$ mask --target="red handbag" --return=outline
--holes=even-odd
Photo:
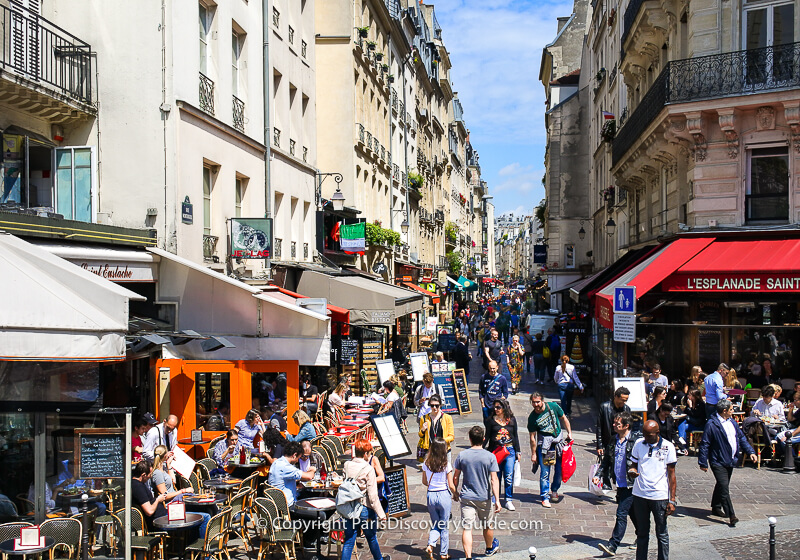
[[[495,456],[499,465],[511,454],[506,447],[502,445],[500,445],[492,452]]]
[[[567,482],[576,471],[576,461],[575,456],[572,450],[572,442],[569,442],[562,453],[562,481]]]

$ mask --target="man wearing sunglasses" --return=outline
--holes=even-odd
[[[650,528],[650,518],[651,512],[655,522],[655,530],[658,543],[658,560],[668,560],[669,552],[669,537],[667,527],[667,517],[676,511],[676,479],[675,468],[677,457],[674,445],[661,437],[658,422],[648,419],[643,426],[644,437],[636,441],[631,454],[632,467],[628,471],[629,477],[635,477],[633,489],[633,508],[637,539],[636,560],[647,560]]]

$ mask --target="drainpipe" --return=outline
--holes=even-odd
[[[271,93],[270,80],[269,35],[270,31],[269,26],[269,4],[268,0],[262,0],[263,67],[262,81],[263,85],[264,142],[266,147],[264,160],[265,178],[265,218],[271,218],[271,198],[272,194],[270,165],[271,157],[270,118],[270,99]],[[267,277],[271,278],[271,255],[266,260]]]
[[[393,178],[392,176],[393,172],[390,165],[389,176],[390,174],[390,194],[389,198],[390,212],[390,229],[394,229],[393,195]],[[390,98],[389,102],[390,106],[389,111],[390,138],[389,145],[389,160],[392,161],[392,150],[394,126],[391,115],[391,84],[390,87]],[[392,45],[391,38],[391,32],[387,36],[389,62],[390,72],[391,70]]]
[[[405,120],[405,115],[399,115],[403,124],[402,128],[403,132],[404,146],[403,150],[405,175],[405,219],[409,222],[408,239],[410,241],[411,230],[410,225],[410,212],[408,188],[409,181],[408,178],[408,136],[407,123]],[[406,82],[406,65],[408,60],[413,54],[413,47],[412,51],[403,63],[401,70],[403,75],[403,106],[406,111],[408,109],[407,105],[406,92],[407,87]],[[410,249],[410,242],[409,245],[409,251]]]

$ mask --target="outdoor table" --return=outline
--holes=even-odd
[[[170,553],[178,555],[182,555],[186,548],[187,544],[186,536],[189,529],[201,525],[203,521],[203,517],[195,513],[186,512],[184,521],[169,521],[168,516],[162,516],[153,520],[153,524],[158,528],[170,532],[174,532],[174,538],[171,534],[170,543]]]
[[[297,486],[300,491],[304,491],[316,493],[334,493],[338,492],[340,484],[335,485],[331,484],[329,480],[326,480],[326,483],[322,484],[319,486],[308,486],[307,483],[298,481]],[[339,481],[340,483],[343,481],[340,477]]]
[[[236,490],[240,485],[243,479],[233,478],[213,478],[202,481],[201,483],[204,487],[216,489],[218,492],[229,493]]]
[[[261,460],[255,463],[250,462],[250,463],[229,462],[225,467],[232,468],[230,474],[235,477],[242,478],[246,478],[254,473],[258,469],[263,467],[267,464],[265,460]]]
[[[177,440],[179,444],[191,447],[190,454],[194,460],[205,457],[205,452],[200,446],[211,442],[213,439],[202,439],[199,441],[194,441],[190,438],[185,438]],[[198,447],[200,447],[200,453],[198,453]]]
[[[354,426],[359,427],[367,424],[368,422],[364,420],[360,419],[346,419],[339,422],[343,426]]]
[[[209,497],[202,495],[184,495],[182,498],[184,502],[187,506],[191,506],[192,511],[202,511],[212,516],[217,514],[219,510],[218,506],[228,501],[228,496],[223,493],[215,493]],[[202,501],[207,499],[211,501]]]
[[[15,551],[14,548],[14,543],[15,539],[10,539],[0,543],[0,552],[8,556],[17,556],[26,557],[30,555],[39,555],[51,549],[55,544],[55,538],[47,536],[45,538],[45,546],[31,549]]]
[[[88,497],[87,502],[90,504],[95,504],[102,501],[103,495],[102,493],[98,494],[94,494],[82,489],[78,494],[68,494],[58,493],[55,498],[56,504],[65,509],[69,509],[71,507],[75,507],[80,508],[83,503],[82,495],[85,493]]]
[[[334,499],[334,504],[323,508],[316,507],[310,504],[310,501],[321,499],[324,498],[307,498],[296,501],[293,507],[295,511],[303,512],[309,514],[316,514],[318,522],[320,513],[332,513],[336,508]],[[316,555],[311,557],[311,560],[319,560],[321,557],[321,537],[317,537]]]

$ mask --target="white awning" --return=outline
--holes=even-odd
[[[307,270],[302,273],[297,289],[302,293],[314,297],[324,297],[332,304],[350,310],[350,323],[358,325],[392,324],[398,318],[422,309],[423,297],[421,293],[409,290],[360,276],[332,276]]]
[[[330,319],[325,315],[297,306],[286,300],[176,255],[156,248],[147,249],[159,257],[159,298],[160,302],[177,301],[176,330],[193,330],[203,334],[221,336],[234,344],[236,348],[223,348],[209,353],[201,349],[202,341],[193,341],[182,345],[165,347],[164,356],[201,360],[298,360],[301,365],[328,366],[330,359]]]
[[[35,245],[45,250],[101,277],[118,283],[137,282],[155,282],[157,278],[157,264],[159,257],[143,249],[123,247],[100,247],[87,244],[69,244],[61,242],[41,241],[35,241]]]
[[[0,290],[4,295],[3,304],[0,308],[0,360],[63,361],[100,361],[121,360],[125,358],[125,335],[128,329],[128,300],[145,300],[138,295],[10,234],[0,233]]]

